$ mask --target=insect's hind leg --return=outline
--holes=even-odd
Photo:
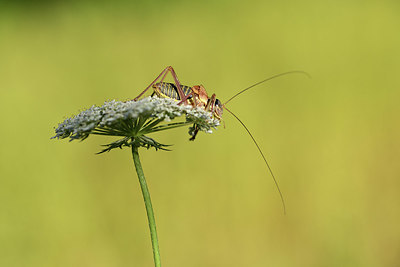
[[[174,80],[175,84],[177,88],[178,94],[181,100],[180,104],[181,103],[187,104],[188,103],[187,100],[190,96],[191,95],[185,95],[185,94],[182,89],[182,86],[172,66],[167,66],[150,85],[141,93],[135,98],[133,99],[136,101],[151,87],[160,79],[160,82],[163,82],[167,75],[169,71],[170,72]],[[161,80],[160,78],[161,76]]]
[[[151,83],[150,84],[150,85],[136,97],[135,96],[134,101],[136,101],[151,87],[159,80],[162,75],[161,83],[165,78],[165,77],[167,74],[169,70],[170,66],[166,68],[157,76],[157,78]]]
[[[184,91],[183,91],[181,83],[180,83],[178,78],[175,72],[175,71],[172,66],[167,67],[168,70],[171,74],[174,80],[178,93],[179,96],[181,101],[180,100],[179,104],[185,103],[183,104],[188,104],[187,98],[188,99],[191,95],[192,94],[185,95]]]

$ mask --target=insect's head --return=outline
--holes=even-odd
[[[223,112],[223,106],[220,100],[218,99],[216,99],[215,102],[214,116],[218,119],[221,120]]]

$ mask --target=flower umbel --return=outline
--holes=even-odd
[[[55,131],[56,135],[52,138],[64,139],[69,137],[71,141],[77,139],[84,140],[91,134],[100,135],[117,136],[123,138],[106,145],[108,147],[100,152],[101,153],[119,147],[135,145],[148,148],[153,147],[156,149],[165,149],[166,145],[162,145],[146,135],[151,133],[183,126],[191,124],[196,125],[199,130],[210,133],[219,125],[219,120],[214,118],[211,113],[199,108],[194,108],[189,105],[178,105],[178,102],[168,98],[148,97],[138,101],[127,101],[125,102],[113,100],[105,103],[101,106],[93,106],[66,120],[59,124]],[[169,123],[171,120],[185,115],[185,120],[179,122]],[[189,127],[189,135],[193,133],[193,127]]]

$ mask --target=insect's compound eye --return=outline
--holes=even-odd
[[[217,106],[221,106],[221,103],[219,99],[216,99],[215,104]]]

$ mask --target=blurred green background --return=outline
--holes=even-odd
[[[0,185],[0,266],[153,266],[151,245],[143,201],[129,149],[95,155],[110,138],[91,137],[82,143],[50,140],[58,123],[83,109],[110,99],[126,100],[135,97],[168,65],[174,66],[182,83],[188,85],[202,84],[223,101],[245,87],[274,74],[292,70],[303,70],[312,74],[312,80],[298,74],[273,80],[233,100],[229,106],[248,126],[266,154],[279,182],[287,204],[287,216],[283,215],[278,193],[257,150],[239,123],[226,113],[224,117],[226,125],[210,135],[201,133],[195,142],[188,142],[187,129],[177,129],[153,135],[159,142],[173,144],[173,152],[140,151],[155,210],[163,266],[400,266],[400,126],[399,122],[400,108],[400,4],[396,1],[208,1],[190,2],[177,1],[115,2],[76,1],[0,2],[0,110],[1,114]]]

